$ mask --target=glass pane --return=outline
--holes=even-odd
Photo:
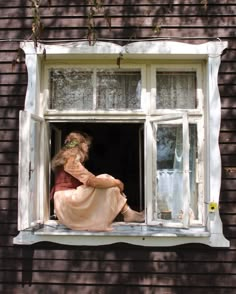
[[[198,185],[196,181],[197,176],[196,173],[197,167],[196,167],[198,156],[198,150],[197,145],[198,147],[197,134],[197,126],[193,124],[190,124],[189,132],[190,144],[190,152],[189,156],[190,160],[189,164],[190,174],[190,220],[193,219],[198,219]]]
[[[157,85],[156,89],[157,93],[156,100],[156,108],[159,109],[177,109],[175,108],[184,109],[191,109],[196,108],[196,72],[156,72],[156,85]]]
[[[179,222],[183,219],[183,213],[185,197],[183,191],[183,136],[182,125],[170,125],[159,125],[156,134],[157,158],[157,183],[156,200],[154,200],[154,219],[164,219]],[[197,153],[196,126],[191,124],[189,128],[190,138],[190,160],[189,164],[190,168],[190,212],[190,218],[193,219],[197,213],[197,190],[195,178],[196,161]]]
[[[97,109],[140,109],[141,93],[141,73],[138,71],[123,71],[106,70],[97,72]]]
[[[89,110],[93,109],[93,94],[92,71],[88,71],[77,69],[51,69],[49,73],[50,95],[50,108],[60,110],[68,110],[72,109],[79,110]]]

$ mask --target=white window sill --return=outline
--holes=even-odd
[[[33,229],[21,231],[14,239],[14,244],[21,245],[31,245],[40,242],[51,242],[68,245],[88,246],[105,245],[122,242],[122,243],[126,243],[143,246],[173,246],[190,243],[199,243],[215,247],[228,247],[229,243],[222,234],[211,234],[203,228],[192,228],[188,229],[174,228],[164,228],[149,226],[142,224],[135,224],[113,223],[113,231],[107,232],[100,232],[78,231],[71,230],[62,225],[55,223],[48,225],[38,225]]]

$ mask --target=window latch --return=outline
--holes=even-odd
[[[29,180],[30,182],[32,172],[35,170],[31,168],[31,160],[29,163]]]

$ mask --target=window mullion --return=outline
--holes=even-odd
[[[197,167],[198,175],[197,173],[198,179],[198,183],[197,181],[198,187],[198,205],[199,215],[199,219],[203,225],[205,222],[205,217],[206,219],[204,208],[205,208],[204,199],[204,185],[205,187],[204,180],[204,142],[205,144],[204,135],[204,128],[203,117],[198,123],[198,127],[197,131],[198,137],[198,141],[197,145],[198,149],[198,158]]]
[[[183,116],[183,188],[184,198],[183,217],[183,223],[184,227],[188,227],[189,225],[189,213],[190,193],[190,181],[189,172],[190,174],[189,165],[189,151],[190,147],[189,140],[189,126],[187,114],[185,113]]]
[[[151,124],[149,120],[147,120],[145,126],[145,141],[144,155],[145,177],[145,192],[146,198],[145,196],[146,202],[146,218],[147,224],[151,224],[152,222],[153,208],[152,202],[153,204],[153,196],[155,192],[156,183],[152,182],[156,180],[156,171],[153,165],[156,160],[154,160],[156,157],[156,149],[154,140],[153,129]]]

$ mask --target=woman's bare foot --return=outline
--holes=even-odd
[[[144,222],[145,218],[144,211],[140,212],[135,211],[130,208],[129,208],[124,212],[122,213],[124,217],[124,222],[137,222],[139,223]]]

